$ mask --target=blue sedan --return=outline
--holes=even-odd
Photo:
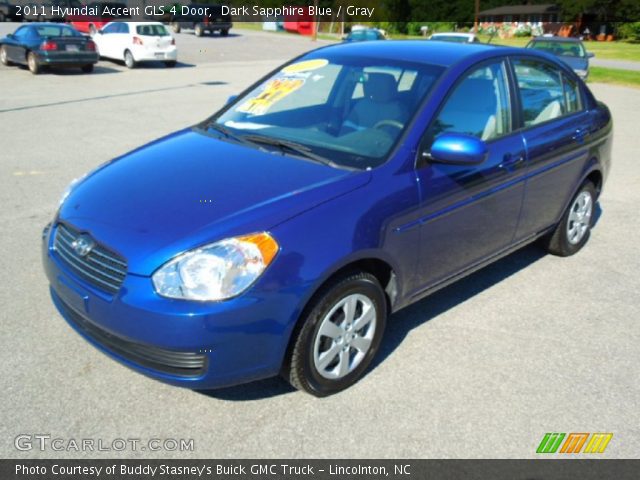
[[[6,66],[21,64],[26,65],[33,74],[41,73],[43,67],[76,67],[87,73],[92,72],[99,59],[95,43],[88,37],[81,34],[71,26],[52,23],[37,23],[21,26],[13,33],[8,35],[0,40],[0,62]]]
[[[153,142],[97,168],[66,190],[53,223],[44,230],[43,259],[53,301],[67,322],[96,347],[135,370],[171,384],[199,389],[227,386],[281,374],[296,387],[319,397],[348,388],[364,374],[380,347],[389,315],[537,239],[555,256],[576,254],[588,240],[597,202],[610,168],[613,123],[609,111],[566,64],[549,55],[528,49],[415,41],[354,42],[322,48],[295,59],[255,83],[207,120]]]

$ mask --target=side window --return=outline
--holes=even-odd
[[[469,72],[456,86],[427,132],[426,141],[430,144],[439,135],[446,132],[469,134],[485,140],[491,140],[511,132],[511,110],[507,76],[505,63],[501,61],[482,66]]]
[[[515,59],[514,64],[515,72],[519,88],[525,127],[532,126],[560,117],[566,113],[565,94],[560,70],[549,64],[537,60],[523,59]]]
[[[111,34],[116,33],[118,28],[118,24],[116,23],[112,23],[103,28],[102,33],[105,34]]]
[[[129,33],[129,25],[125,23],[121,23],[123,24],[120,24],[120,29],[119,27],[118,33],[127,34]]]
[[[582,106],[580,92],[578,84],[573,80],[564,75],[563,76],[563,81],[567,113],[573,113],[578,112],[582,110]]]

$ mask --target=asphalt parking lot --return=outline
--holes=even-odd
[[[206,393],[171,387],[139,375],[104,356],[71,330],[52,306],[40,260],[40,230],[52,218],[62,191],[73,178],[122,153],[209,116],[233,95],[282,62],[317,45],[307,39],[236,30],[232,36],[196,38],[190,33],[176,35],[181,64],[172,70],[153,65],[129,71],[123,65],[101,60],[93,74],[62,72],[33,76],[25,69],[0,67],[0,196],[2,200],[0,245],[3,286],[0,293],[2,335],[0,340],[1,388],[0,457],[22,458],[82,457],[76,451],[16,451],[13,441],[18,434],[44,434],[64,438],[171,438],[194,439],[194,452],[88,452],[86,458],[136,457],[223,458],[301,457],[532,458],[545,432],[612,432],[614,436],[604,455],[608,458],[637,457],[640,450],[640,234],[636,214],[640,200],[640,137],[637,131],[640,91],[622,87],[593,84],[595,95],[610,106],[615,120],[614,166],[600,203],[602,210],[588,246],[576,256],[564,259],[545,255],[536,246],[526,248],[392,316],[378,361],[364,380],[339,395],[320,400],[295,391],[278,379]],[[0,24],[0,36],[13,30],[12,24]]]

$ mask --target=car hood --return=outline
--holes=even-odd
[[[574,70],[587,70],[588,66],[588,59],[584,58],[567,56],[559,56],[558,58],[568,65]]]
[[[232,236],[266,230],[302,212],[366,184],[370,177],[370,172],[338,169],[298,158],[269,152],[238,144],[224,141],[198,130],[189,129],[170,135],[105,164],[78,184],[64,202],[58,218],[91,235],[98,241],[127,259],[129,273],[147,276],[175,255],[198,246]]]

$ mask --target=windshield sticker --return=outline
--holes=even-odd
[[[255,97],[248,100],[236,109],[239,112],[255,115],[261,115],[266,114],[271,107],[291,93],[297,90],[305,83],[305,79],[295,77],[291,78],[285,77],[281,77],[268,81],[265,85],[263,91]]]
[[[314,60],[309,60],[295,63],[287,66],[281,70],[282,73],[289,74],[293,73],[306,72],[318,69],[328,65],[328,60],[324,59],[316,59]]]

